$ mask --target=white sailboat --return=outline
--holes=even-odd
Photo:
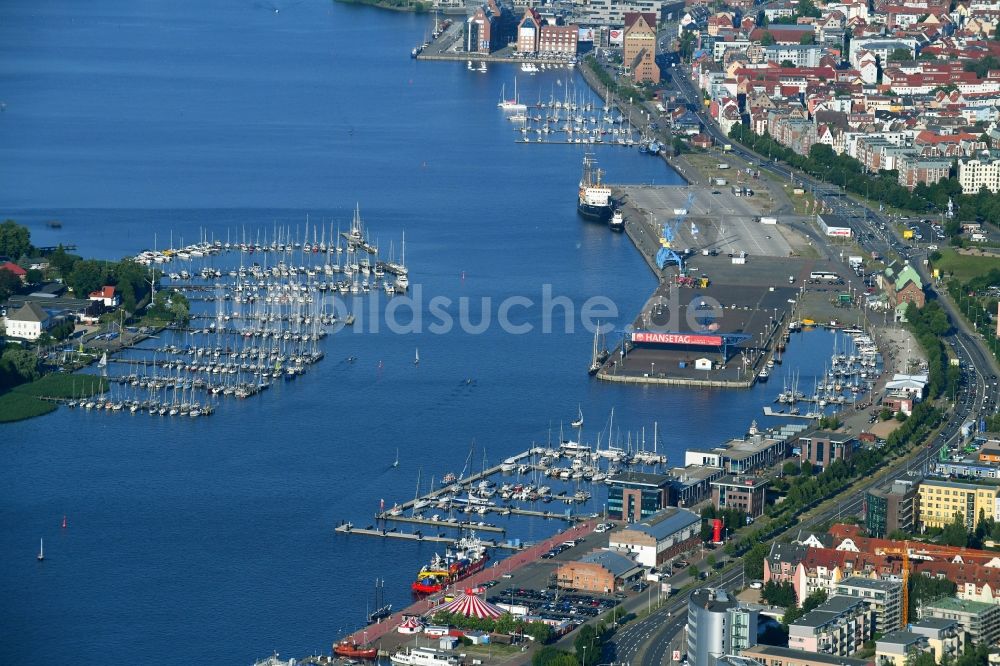
[[[40,539],[40,549],[37,555],[37,560],[39,561],[43,561],[44,559],[44,543],[43,539]]]
[[[392,466],[395,468],[399,466],[399,450],[397,447],[396,452],[396,457],[394,462]]]
[[[571,426],[575,428],[581,428],[583,424],[583,418],[582,409],[578,404],[578,415],[577,419],[571,422]]]
[[[419,349],[415,349],[415,352],[414,365],[419,365],[420,361],[419,353]]]

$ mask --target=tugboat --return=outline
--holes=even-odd
[[[436,554],[430,563],[422,568],[418,574],[417,579],[411,584],[412,592],[420,594],[431,594],[439,591],[448,585],[468,577],[480,571],[484,568],[489,557],[486,547],[479,539],[473,535],[462,539],[457,542],[455,551],[447,550],[443,558]]]
[[[601,182],[603,171],[597,168],[592,155],[588,153],[583,158],[583,173],[579,184],[578,201],[578,213],[584,218],[600,222],[606,222],[612,216],[611,188]]]
[[[378,650],[374,647],[363,647],[357,643],[349,639],[344,639],[333,645],[333,651],[336,655],[349,658],[369,659],[372,660],[376,659],[378,655]]]
[[[609,222],[609,228],[615,232],[623,232],[625,227],[624,218],[621,210],[615,210]]]

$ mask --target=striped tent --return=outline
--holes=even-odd
[[[500,617],[504,612],[494,605],[473,594],[467,592],[460,595],[447,605],[434,609],[434,612],[446,612],[459,614],[469,617],[473,617],[483,619],[491,619]]]
[[[397,627],[397,631],[402,634],[412,634],[419,633],[424,627],[423,623],[415,616],[406,616],[403,622]]]

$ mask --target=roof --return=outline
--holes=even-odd
[[[667,486],[670,480],[670,476],[664,475],[630,471],[610,477],[609,481],[613,484],[617,483],[620,484],[643,485],[658,488]]]
[[[622,577],[629,572],[640,567],[634,561],[618,553],[608,550],[598,550],[587,554],[580,558],[579,562],[597,564],[612,573],[616,578]]]
[[[807,613],[792,624],[807,627],[821,627],[835,620],[844,613],[856,607],[865,603],[861,598],[842,596],[833,596],[814,610]]]
[[[969,613],[978,615],[995,609],[1000,610],[1000,606],[990,603],[971,600],[960,599],[956,597],[945,597],[932,601],[927,601],[923,602],[923,607],[927,609],[934,609],[952,612],[956,612]]]
[[[886,579],[876,579],[860,576],[850,576],[840,581],[837,585],[842,585],[866,588],[884,591],[890,591],[896,589],[901,589],[901,582],[896,580]]]
[[[7,315],[8,320],[28,322],[36,322],[38,323],[45,322],[49,317],[48,313],[35,302],[28,302],[16,311]]]
[[[659,541],[667,538],[692,525],[700,523],[700,516],[689,510],[671,507],[663,510],[652,516],[645,522],[629,525],[624,531],[632,530],[644,533]]]
[[[763,486],[770,485],[768,479],[747,476],[727,475],[715,481],[710,482],[712,486],[725,486],[745,488],[758,488]]]
[[[115,286],[103,286],[101,289],[90,293],[89,296],[92,298],[114,298],[115,294]]]
[[[758,645],[741,650],[744,654],[751,655],[771,656],[777,658],[794,659],[806,661],[811,664],[816,664],[826,666],[867,666],[873,663],[871,660],[859,659],[814,652],[809,652],[783,647],[763,645]]]
[[[835,432],[827,430],[816,430],[802,435],[800,439],[826,439],[832,442],[836,442],[840,443],[849,441],[856,438],[851,433]]]
[[[922,283],[920,278],[915,269],[907,263],[900,271],[896,277],[895,286],[897,291],[903,288],[907,282],[912,282],[919,287],[922,287]]]
[[[19,277],[23,277],[26,276],[26,270],[14,263],[9,261],[4,263],[0,264],[0,270],[6,270],[10,272]]]
[[[925,636],[908,631],[900,630],[888,633],[876,641],[876,645],[882,644],[891,645],[899,645],[908,646],[926,640]]]
[[[787,562],[796,565],[804,559],[809,549],[807,546],[774,542],[767,558],[768,562]]]
[[[916,628],[946,629],[957,624],[957,621],[948,619],[933,617],[927,617],[911,622],[911,627]]]
[[[739,604],[738,600],[730,595],[725,589],[705,588],[694,590],[690,597],[689,603],[715,613],[721,613],[732,608],[736,608]]]

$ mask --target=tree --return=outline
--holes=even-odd
[[[10,271],[4,269],[0,271],[0,301],[6,301],[12,295],[18,292],[22,285],[20,278]]]
[[[0,362],[8,372],[15,374],[21,380],[17,383],[34,381],[41,376],[39,365],[39,360],[34,351],[17,347],[13,347],[5,350]]]
[[[960,514],[956,514],[955,519],[944,527],[941,536],[941,543],[951,546],[962,547],[967,545],[969,537],[969,533]]]
[[[0,255],[8,257],[12,259],[17,259],[28,254],[31,250],[30,235],[28,229],[9,219],[0,224]]]
[[[774,44],[775,40],[773,36],[769,31],[765,31],[761,36],[760,42],[762,46],[770,46]]]
[[[893,417],[893,412],[887,407],[883,407],[879,413],[879,420],[884,421],[888,420]]]
[[[815,37],[813,33],[804,33],[800,38],[800,45],[811,45],[815,43]]]
[[[99,289],[107,283],[109,275],[107,263],[95,260],[82,260],[76,263],[67,281],[77,298],[86,298],[88,294]]]
[[[780,62],[780,66],[783,68],[794,68],[795,66],[793,62],[787,59]]]
[[[714,569],[717,562],[714,554],[709,554],[705,560],[706,563],[709,568]]]
[[[807,17],[820,18],[821,13],[812,0],[801,0],[798,5],[797,12],[797,16],[802,17]]]
[[[887,60],[890,62],[901,62],[911,60],[912,58],[911,52],[905,48],[895,48],[888,56]]]
[[[66,252],[61,243],[48,257],[49,265],[58,272],[59,276],[66,280],[71,273],[76,262],[81,259],[75,255],[72,255]]]
[[[916,617],[916,609],[920,602],[929,602],[940,598],[953,596],[957,589],[956,583],[947,579],[941,579],[920,573],[915,573],[909,577],[908,587],[909,591],[909,617]]]
[[[788,476],[797,476],[799,473],[799,466],[796,462],[792,461],[788,461],[783,464],[782,469],[783,475]]]
[[[747,577],[753,580],[759,580],[764,578],[764,563],[769,551],[769,547],[766,543],[757,541],[744,556],[744,569]]]
[[[532,658],[532,666],[576,666],[577,660],[569,653],[551,646],[545,646],[535,653]]]
[[[700,572],[698,566],[693,564],[689,566],[687,571],[689,575],[692,579],[697,579]]]
[[[41,283],[44,278],[42,271],[38,269],[28,269],[26,273],[25,279],[28,284],[36,285]]]
[[[978,78],[984,78],[990,70],[1000,69],[1000,59],[991,54],[977,60],[969,60],[964,66],[964,70],[968,72],[974,72]]]
[[[804,600],[800,608],[791,607],[786,612],[782,620],[783,624],[787,625],[791,624],[826,601],[828,596],[825,590],[820,589],[813,592]]]
[[[794,587],[791,582],[776,583],[773,581],[768,581],[764,586],[762,592],[763,599],[773,606],[788,608],[796,605],[796,595]]]

